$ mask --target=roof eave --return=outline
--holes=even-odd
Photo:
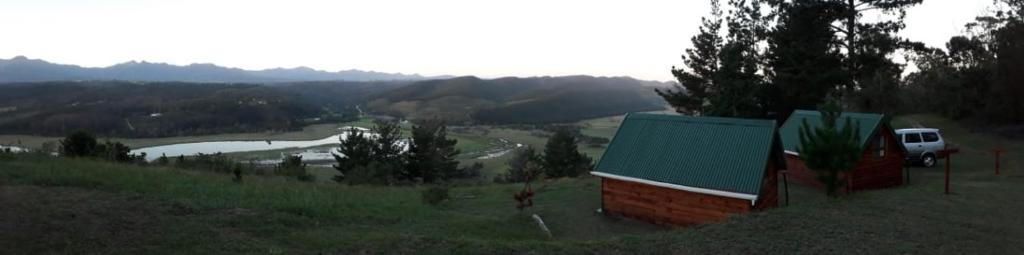
[[[725,191],[694,187],[668,183],[654,181],[618,175],[595,171],[589,173],[591,174],[600,177],[623,181],[639,183],[659,187],[685,191],[703,194],[749,200],[752,205],[757,201],[758,195]]]

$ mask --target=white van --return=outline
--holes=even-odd
[[[940,153],[945,147],[945,143],[938,129],[930,128],[911,128],[909,129],[899,129],[895,131],[897,138],[903,145],[906,149],[909,159],[913,162],[918,162],[927,167],[931,167],[935,165],[939,157],[944,156]]]

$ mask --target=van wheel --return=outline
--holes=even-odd
[[[922,160],[922,164],[926,167],[934,167],[936,164],[936,159],[935,155],[931,154],[927,154],[923,156]]]

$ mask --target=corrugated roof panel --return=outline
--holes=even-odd
[[[649,114],[630,114],[624,120],[595,169],[599,172],[685,186],[756,195],[760,189],[762,177],[771,152],[774,147],[772,143],[775,136],[775,121],[765,120]]]
[[[790,151],[797,152],[800,145],[799,138],[799,129],[805,119],[812,129],[822,125],[821,113],[817,111],[797,110],[787,120],[779,130],[783,145],[785,150]],[[870,136],[875,133],[876,129],[881,126],[884,118],[883,114],[859,113],[845,112],[840,115],[837,125],[841,127],[846,123],[847,118],[854,121],[858,124],[861,146],[863,150],[870,140]]]

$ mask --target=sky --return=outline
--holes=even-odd
[[[475,0],[375,0],[371,1],[307,0],[268,1],[250,0],[0,0],[0,58],[23,56],[57,63],[101,67],[134,60],[175,64],[206,63],[249,69],[304,66],[331,71],[354,69],[434,75],[473,75],[484,77],[565,75],[628,76],[650,80],[673,81],[669,68],[682,65],[681,56],[700,25],[700,19],[709,12],[708,0],[617,0],[527,0],[505,1]],[[941,48],[950,37],[961,33],[965,24],[987,9],[992,0],[925,0],[924,4],[909,9],[903,36]]]

